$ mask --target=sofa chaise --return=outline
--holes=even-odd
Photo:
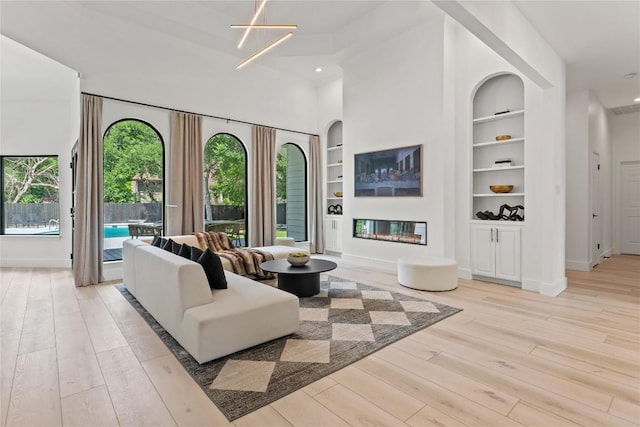
[[[201,264],[136,239],[129,239],[123,243],[123,279],[125,287],[156,320],[201,364],[252,346],[296,332],[299,320],[299,302],[297,296],[224,270],[228,289],[211,289]],[[182,243],[190,241],[186,238]]]

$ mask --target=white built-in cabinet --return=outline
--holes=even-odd
[[[517,206],[525,206],[525,119],[524,86],[520,77],[512,74],[501,74],[488,79],[477,90],[473,100],[472,138],[471,145],[472,154],[471,189],[472,206],[471,219],[471,264],[472,276],[501,283],[513,284],[519,286],[521,282],[521,235],[524,221],[493,220],[481,220],[476,213],[489,211],[494,214],[499,214],[502,205]],[[508,193],[495,194],[490,189],[490,185],[513,185],[513,190]],[[508,139],[498,141],[496,136],[509,135]],[[519,213],[524,217],[524,211],[520,208]]]
[[[342,252],[342,229],[343,219],[337,216],[327,216],[325,223],[325,250],[332,252]]]
[[[342,252],[342,225],[343,193],[343,160],[342,137],[342,121],[335,121],[328,130],[327,143],[327,195],[326,200],[327,204],[327,208],[325,220],[325,250],[333,252]]]
[[[471,267],[472,275],[487,279],[498,279],[505,281],[517,283],[521,282],[521,226],[507,225],[499,226],[493,225],[471,224]]]

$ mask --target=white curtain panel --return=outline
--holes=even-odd
[[[198,115],[172,111],[171,115],[170,186],[170,200],[164,203],[173,207],[165,209],[166,216],[165,222],[167,229],[166,235],[183,235],[203,231],[204,214],[203,191],[203,160],[202,137],[202,117]]]
[[[103,260],[103,139],[101,126],[103,98],[84,94],[81,100],[82,106],[80,122],[80,130],[78,142],[78,154],[76,200],[73,245],[73,272],[75,285],[79,287],[98,283],[103,280],[102,266]]]
[[[250,222],[250,247],[272,245],[275,239],[275,171],[276,153],[275,149],[276,129],[254,125],[252,130],[253,136],[253,162],[252,189],[249,218]]]

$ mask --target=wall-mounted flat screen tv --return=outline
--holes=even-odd
[[[355,184],[355,197],[383,197],[422,196],[422,181],[421,177],[422,165],[422,145],[404,147],[365,153],[355,154],[354,158]]]

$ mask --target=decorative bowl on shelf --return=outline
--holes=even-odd
[[[298,267],[303,266],[310,261],[310,254],[306,252],[290,252],[287,258],[287,261],[293,266]]]
[[[343,160],[341,159],[337,161],[338,164],[342,164],[343,162]]]
[[[514,186],[512,185],[490,185],[489,187],[492,192],[497,194],[504,193],[508,193],[512,191]]]
[[[341,192],[335,192],[333,193],[335,197],[343,197],[343,193]]]
[[[502,141],[511,139],[512,138],[511,135],[506,134],[504,135],[500,135],[496,136],[496,140],[498,141]]]

